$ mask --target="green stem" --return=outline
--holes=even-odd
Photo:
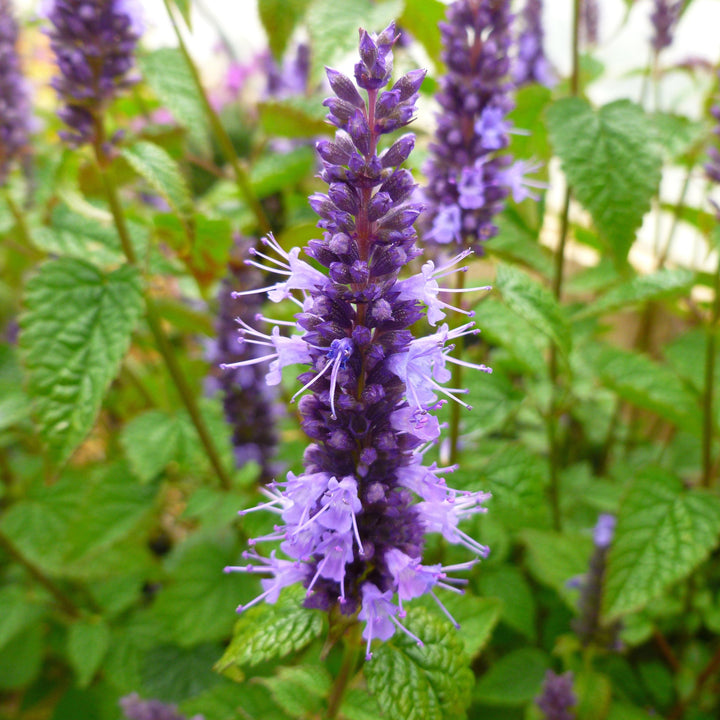
[[[15,546],[10,539],[0,532],[0,545],[9,556],[20,565],[25,568],[32,577],[49,592],[51,596],[55,599],[62,610],[68,615],[73,618],[78,618],[82,613],[72,600],[54,581],[49,578],[33,563],[22,554]]]
[[[33,253],[34,248],[24,215],[13,199],[10,192],[6,189],[3,189],[3,196],[15,221],[23,247]]]
[[[356,625],[349,630],[348,636],[346,636],[341,667],[330,694],[328,702],[327,720],[333,720],[337,717],[346,690],[350,681],[354,674],[355,670],[361,650],[358,634],[359,626]]]
[[[703,470],[702,483],[706,488],[711,486],[713,478],[712,444],[714,432],[714,390],[716,346],[716,337],[718,322],[720,315],[720,260],[714,276],[714,290],[715,294],[710,321],[707,327],[707,337],[705,363],[705,381],[703,401],[703,423],[702,464]]]
[[[190,54],[183,38],[182,33],[172,10],[169,0],[163,0],[178,41],[179,47],[187,63],[211,127],[223,154],[233,169],[237,186],[241,196],[251,209],[255,216],[260,230],[265,234],[269,233],[272,229],[266,214],[252,188],[247,171],[238,157],[230,139],[218,115],[212,106],[204,90],[200,74]]]
[[[449,464],[453,465],[457,462],[459,453],[460,415],[461,405],[457,402],[450,402],[449,437],[450,448],[449,457]],[[463,366],[454,363],[452,371],[452,387],[457,388],[462,387]],[[461,290],[464,288],[465,278],[465,272],[457,272],[456,277],[455,289]],[[458,304],[462,309],[462,299]],[[462,293],[458,293],[459,298]],[[459,313],[454,313],[459,316]]]
[[[157,348],[163,359],[182,401],[185,406],[210,462],[220,481],[222,487],[227,491],[232,485],[231,478],[223,466],[212,438],[201,414],[194,394],[186,378],[163,330],[159,313],[153,299],[148,293],[144,293],[147,323],[155,340]],[[132,246],[123,210],[118,195],[109,159],[103,151],[104,137],[102,118],[96,118],[96,136],[94,147],[97,163],[118,234],[125,255],[130,265],[137,266],[137,257]]]

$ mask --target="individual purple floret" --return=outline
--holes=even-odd
[[[523,28],[518,38],[518,52],[513,69],[513,79],[517,86],[534,83],[538,83],[550,88],[555,82],[555,78],[549,65],[543,49],[544,32],[542,18],[543,4],[542,0],[527,0],[522,15]]]
[[[4,185],[11,167],[27,148],[29,132],[30,113],[28,92],[26,83],[21,72],[19,57],[17,52],[18,26],[14,18],[12,6],[10,0],[0,0],[0,186]]]
[[[668,0],[654,0],[654,5],[653,10],[650,16],[653,30],[651,41],[652,46],[656,53],[658,53],[672,44],[675,28],[679,19],[684,2],[684,0],[676,0],[672,2]]]
[[[258,463],[261,469],[260,480],[266,483],[274,474],[273,461],[277,444],[275,404],[278,398],[264,382],[265,372],[260,365],[249,364],[216,373],[212,384],[222,392],[225,417],[232,429],[232,440],[237,468],[251,461]],[[242,261],[252,252],[252,241],[237,236],[229,264],[229,274],[222,282],[218,296],[218,314],[216,324],[216,338],[209,348],[208,360],[212,366],[235,363],[266,355],[257,345],[241,341],[238,337],[239,323],[246,325],[254,321],[262,309],[262,298],[252,290],[262,284],[262,274]]]
[[[297,95],[304,94],[307,90],[310,71],[310,47],[305,43],[300,43],[291,55],[287,57],[282,64],[277,63],[272,56],[267,55],[264,62],[267,80],[266,96],[276,99],[280,99]]]
[[[447,8],[447,21],[440,24],[444,59],[448,71],[441,79],[437,99],[441,107],[435,140],[430,146],[430,157],[424,169],[429,182],[423,192],[428,205],[423,221],[425,242],[482,249],[482,242],[498,234],[495,218],[503,208],[512,184],[525,188],[539,185],[523,178],[521,173],[538,169],[531,165],[511,165],[513,159],[506,151],[512,126],[507,116],[512,107],[509,51],[512,43],[510,2],[506,0],[457,0]],[[527,189],[524,194],[533,196]]]
[[[185,716],[180,714],[175,706],[167,704],[155,699],[147,700],[142,700],[136,692],[123,697],[119,700],[119,704],[127,720],[186,720]],[[203,715],[196,715],[188,720],[204,720]]]
[[[449,399],[462,403],[463,388],[444,388],[455,362],[487,372],[485,367],[452,358],[453,341],[478,332],[471,321],[453,330],[441,322],[450,306],[440,298],[442,278],[465,269],[457,265],[469,252],[464,252],[438,269],[431,260],[417,273],[400,281],[399,272],[420,254],[413,225],[422,208],[411,200],[416,185],[410,173],[401,167],[414,147],[413,135],[403,135],[379,150],[380,138],[410,123],[424,71],[412,71],[383,91],[391,78],[395,29],[392,24],[376,37],[360,31],[360,61],[355,67],[356,82],[332,69],[326,71],[335,96],[325,101],[329,121],[338,128],[334,141],[321,140],[317,145],[329,191],[310,196],[310,204],[321,217],[322,239],[312,239],[304,250],[315,264],[300,259],[300,248],[287,251],[271,236],[264,240],[267,250],[250,262],[283,278],[265,289],[271,301],[292,301],[298,308],[294,323],[261,319],[272,327],[268,333],[244,326],[244,341],[266,347],[269,383],[278,382],[283,366],[299,363],[309,366],[299,377],[302,386],[292,399],[298,398],[302,427],[312,441],[304,452],[304,472],[263,488],[268,501],[241,514],[264,508],[280,516],[271,533],[251,540],[246,564],[225,570],[264,574],[262,594],[245,607],[263,600],[274,602],[283,587],[301,581],[307,591],[305,606],[328,610],[334,607],[365,622],[368,660],[372,639],[388,639],[398,628],[420,643],[402,624],[404,602],[429,593],[449,616],[435,591],[442,588],[456,593],[465,581],[448,577],[449,573],[470,568],[477,560],[450,566],[421,564],[426,533],[440,533],[447,542],[464,546],[477,556],[485,556],[489,550],[460,529],[461,521],[485,510],[486,493],[452,490],[443,477],[454,469],[425,464],[424,453],[440,436],[440,424],[431,412]],[[434,331],[416,339],[409,328],[425,316]],[[267,541],[279,542],[282,554],[260,555],[253,547]],[[260,360],[246,360],[229,367],[248,367]]]
[[[50,0],[46,15],[52,25],[48,32],[60,73],[51,82],[65,106],[58,113],[69,129],[59,134],[72,148],[91,142],[96,138],[98,113],[115,98],[119,91],[131,85],[135,81],[128,74],[134,64],[133,54],[142,30],[141,5],[134,0]]]
[[[599,38],[599,5],[598,0],[581,0],[580,25],[581,34],[585,43],[589,45],[597,45]]]
[[[560,675],[548,670],[545,676],[541,693],[535,701],[540,710],[544,713],[543,720],[575,720],[576,716],[570,709],[577,704],[577,697],[573,690],[573,673],[569,671]]]

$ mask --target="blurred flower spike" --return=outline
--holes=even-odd
[[[449,400],[470,408],[461,398],[468,391],[444,386],[451,376],[448,366],[456,362],[487,373],[490,369],[453,358],[453,340],[479,332],[471,321],[453,329],[442,322],[451,306],[439,298],[445,277],[467,270],[461,263],[467,251],[438,268],[429,260],[416,275],[400,280],[399,272],[420,254],[413,225],[423,208],[411,200],[416,187],[410,172],[400,167],[414,148],[414,136],[404,134],[380,152],[379,138],[405,126],[413,119],[418,90],[426,72],[413,70],[384,90],[392,75],[395,28],[393,23],[377,36],[360,31],[360,60],[355,67],[355,81],[332,69],[326,71],[335,96],[325,101],[329,121],[338,128],[334,141],[322,140],[317,145],[329,191],[309,197],[324,237],[310,241],[304,251],[324,272],[300,258],[299,247],[286,252],[272,236],[265,238],[265,251],[256,251],[249,263],[282,279],[263,289],[274,303],[287,298],[299,307],[294,322],[259,319],[273,327],[265,333],[244,323],[241,333],[244,342],[265,347],[265,355],[227,366],[232,368],[269,361],[268,384],[278,384],[283,366],[300,363],[310,366],[298,377],[303,387],[296,393],[303,428],[312,441],[304,452],[304,472],[263,488],[267,501],[243,513],[264,509],[280,516],[272,533],[251,540],[246,564],[225,570],[262,574],[263,593],[245,606],[276,601],[282,587],[299,582],[307,589],[305,606],[340,612],[363,621],[368,660],[373,639],[388,640],[398,629],[422,644],[402,623],[406,601],[429,593],[450,618],[436,590],[459,592],[467,581],[450,575],[470,568],[489,550],[458,527],[462,520],[486,511],[487,493],[453,490],[443,477],[456,468],[424,463],[424,454],[440,437],[440,425],[432,411]],[[425,533],[440,533],[448,543],[465,546],[476,558],[449,566],[422,564]],[[409,329],[424,316],[434,331],[423,337],[414,337]],[[284,559],[276,552],[261,556],[254,547],[265,542],[279,542]]]

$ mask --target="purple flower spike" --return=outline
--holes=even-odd
[[[119,703],[124,715],[127,720],[186,720],[184,716],[179,713],[174,705],[170,705],[154,699],[146,700],[142,700],[136,692],[121,698]],[[196,715],[188,720],[204,720],[203,715]]]
[[[654,6],[650,17],[653,30],[651,41],[652,46],[656,53],[658,53],[672,44],[674,32],[685,0],[676,0],[672,2],[668,0],[654,0]]]
[[[574,680],[572,672],[567,672],[559,675],[548,669],[545,677],[541,694],[536,700],[536,704],[543,713],[544,720],[575,720],[576,716],[570,709],[577,704],[577,697],[574,692],[573,687]]]
[[[142,31],[142,17],[139,3],[132,0],[51,0],[47,14],[51,27],[48,32],[60,73],[51,83],[65,106],[58,114],[70,129],[59,134],[73,148],[95,140],[97,114],[117,96],[118,92],[130,86],[134,81],[128,74],[133,65],[133,53]]]
[[[545,55],[543,47],[544,33],[542,21],[543,0],[527,0],[522,15],[523,29],[518,38],[518,53],[513,70],[513,78],[516,85],[520,86],[533,83],[538,83],[547,87],[552,87],[555,83],[555,78]]]
[[[580,17],[580,24],[581,34],[586,44],[591,45],[597,45],[599,38],[599,5],[598,0],[581,0]]]
[[[430,156],[425,169],[429,184],[422,190],[429,207],[423,222],[425,240],[437,245],[469,246],[480,252],[483,242],[498,234],[494,219],[503,208],[508,195],[518,182],[527,184],[522,176],[527,166],[515,167],[507,150],[512,125],[506,118],[513,107],[509,52],[512,44],[510,2],[506,0],[457,0],[447,8],[447,22],[440,24],[443,47],[443,58],[449,71],[441,80],[437,99],[441,107],[435,141],[430,147]]]
[[[10,0],[0,0],[0,186],[5,184],[10,168],[26,149],[28,143],[30,112],[27,86],[21,73],[19,57],[17,52],[18,26],[14,18]]]
[[[334,607],[363,621],[369,659],[373,639],[386,640],[399,629],[421,645],[422,641],[403,625],[404,602],[428,593],[454,623],[435,591],[441,589],[460,593],[463,582],[447,574],[471,568],[475,561],[445,567],[421,564],[426,533],[441,533],[448,543],[462,545],[480,558],[489,551],[460,528],[461,521],[485,511],[486,493],[457,491],[447,486],[443,475],[456,469],[423,465],[424,452],[440,438],[440,424],[431,411],[450,399],[470,408],[461,398],[466,389],[445,387],[453,362],[489,372],[488,368],[452,358],[453,340],[479,331],[469,322],[453,329],[440,323],[454,306],[445,300],[445,277],[468,269],[460,264],[470,250],[439,266],[428,260],[415,275],[399,280],[401,270],[421,254],[413,225],[422,208],[411,200],[415,186],[411,174],[400,167],[414,148],[414,136],[405,134],[381,151],[380,137],[407,124],[413,116],[423,71],[409,72],[388,89],[395,32],[392,25],[377,36],[360,31],[360,60],[355,71],[358,89],[344,74],[327,70],[335,96],[327,100],[328,120],[338,127],[334,141],[322,140],[316,147],[324,165],[320,177],[328,183],[327,193],[315,193],[308,201],[320,217],[321,238],[311,240],[305,250],[316,265],[301,260],[298,247],[287,252],[272,236],[265,239],[267,252],[256,252],[249,264],[281,278],[263,289],[273,303],[288,300],[297,304],[296,322],[263,320],[276,324],[270,336],[241,321],[241,339],[265,347],[262,355],[227,365],[237,370],[270,360],[267,383],[278,384],[282,367],[296,363],[306,366],[296,398],[303,428],[311,441],[304,453],[304,472],[263,488],[267,501],[242,513],[263,509],[280,516],[272,532],[249,543],[278,542],[287,559],[248,552],[251,564],[231,567],[227,571],[270,573],[263,583],[264,592],[249,604],[275,601],[280,588],[301,581],[307,592],[304,605],[327,610]],[[409,328],[424,317],[434,329],[428,336],[415,338]]]
[[[720,96],[711,110],[711,114],[716,123],[713,133],[718,139],[716,143],[708,148],[709,161],[705,164],[705,170],[707,175],[710,180],[716,183],[720,183],[720,141],[720,110]],[[711,200],[716,212],[719,223],[720,221],[720,205]]]

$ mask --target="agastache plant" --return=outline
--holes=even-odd
[[[541,693],[535,702],[543,714],[543,720],[575,720],[576,716],[572,709],[577,703],[577,697],[573,689],[574,680],[573,673],[569,671],[559,675],[548,669],[545,676]]]
[[[10,0],[0,0],[0,186],[4,185],[11,167],[21,156],[28,144],[30,111],[27,86],[22,74],[17,50],[18,34],[18,26],[13,14],[13,10]]]
[[[48,32],[60,74],[51,82],[64,106],[57,114],[69,128],[59,134],[72,148],[93,142],[98,132],[97,115],[115,98],[119,91],[131,85],[135,81],[129,74],[134,62],[133,54],[142,30],[141,7],[135,0],[50,0],[45,12],[51,24]]]
[[[672,44],[674,32],[682,9],[684,0],[675,0],[673,3],[668,0],[654,0],[653,10],[650,16],[653,32],[651,39],[651,43],[655,53],[659,53]]]
[[[425,241],[443,245],[468,246],[481,251],[483,242],[495,236],[499,230],[494,222],[511,191],[516,202],[534,196],[528,188],[532,186],[545,186],[523,178],[539,167],[522,161],[513,162],[507,150],[512,124],[506,117],[513,108],[510,51],[512,43],[511,25],[513,18],[508,0],[457,0],[447,8],[447,22],[440,24],[446,73],[441,79],[437,100],[441,106],[435,140],[430,147],[430,157],[424,169],[428,179],[424,194],[428,203],[428,210],[423,220]]]
[[[519,35],[517,42],[517,55],[513,69],[513,80],[517,86],[536,83],[550,87],[554,84],[555,80],[544,52],[543,44],[544,34],[542,19],[543,4],[541,0],[527,0],[521,16],[523,28]]]
[[[271,235],[265,239],[266,252],[257,251],[250,262],[284,279],[265,289],[271,301],[291,300],[299,307],[294,322],[263,320],[273,327],[268,334],[244,323],[243,341],[267,347],[266,357],[229,365],[236,368],[270,360],[267,383],[278,383],[283,366],[297,363],[309,366],[298,378],[303,385],[297,393],[302,426],[311,440],[304,454],[304,471],[263,489],[268,501],[250,510],[268,509],[280,517],[272,533],[251,540],[246,564],[225,570],[263,574],[263,593],[238,611],[263,600],[274,603],[283,587],[301,582],[307,591],[304,606],[356,615],[363,622],[369,660],[372,639],[388,640],[398,628],[422,644],[401,622],[406,601],[429,593],[450,617],[435,591],[441,588],[459,593],[464,580],[449,577],[449,573],[471,568],[478,559],[451,566],[421,563],[426,533],[441,533],[447,542],[461,545],[483,558],[489,550],[458,527],[461,520],[485,511],[486,492],[459,492],[448,487],[443,476],[453,470],[424,462],[425,451],[440,438],[440,425],[432,412],[447,398],[467,406],[460,397],[467,390],[442,387],[451,376],[447,366],[460,361],[450,356],[455,339],[478,332],[471,321],[454,329],[440,323],[449,307],[440,297],[440,279],[465,268],[457,268],[467,251],[438,268],[430,260],[415,275],[399,280],[401,268],[420,256],[413,225],[422,208],[411,200],[415,187],[411,173],[401,167],[413,149],[415,137],[406,133],[380,152],[380,138],[405,126],[413,119],[418,90],[426,72],[415,69],[389,87],[395,31],[393,23],[377,36],[361,31],[355,78],[363,97],[349,77],[329,68],[326,73],[335,96],[326,100],[329,121],[338,128],[334,141],[323,140],[316,145],[323,164],[321,177],[329,185],[327,193],[315,193],[309,201],[320,218],[323,238],[311,240],[304,251],[315,264],[301,260],[299,247],[286,252]],[[424,312],[434,331],[416,338],[409,328],[422,319]],[[280,541],[280,552],[261,555],[255,546]],[[484,372],[489,368],[462,362]]]

